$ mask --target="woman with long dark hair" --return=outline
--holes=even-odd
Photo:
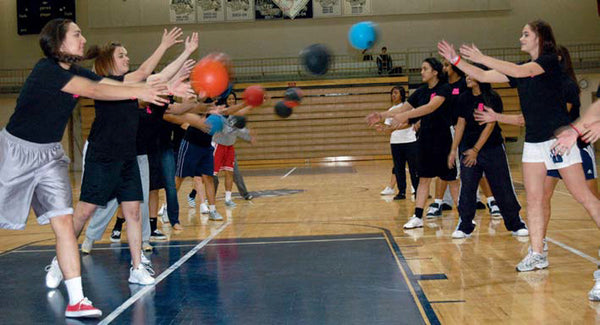
[[[421,65],[421,76],[424,84],[412,94],[404,105],[396,109],[381,113],[371,113],[367,118],[369,124],[373,125],[389,117],[393,118],[392,127],[399,128],[407,126],[410,120],[420,119],[421,124],[419,137],[417,141],[418,151],[418,168],[417,173],[419,177],[415,207],[415,213],[404,226],[404,230],[423,227],[423,210],[429,194],[429,187],[433,178],[439,177],[443,180],[450,181],[456,179],[456,167],[448,169],[447,159],[452,143],[452,136],[450,131],[451,115],[448,100],[451,95],[451,90],[446,81],[442,63],[434,58],[426,58]],[[458,201],[458,188],[452,190],[454,200]]]
[[[469,90],[460,95],[457,104],[460,109],[458,116],[455,135],[450,153],[448,157],[448,166],[453,167],[456,162],[457,150],[460,157],[461,170],[460,175],[461,183],[459,204],[458,208],[460,219],[456,229],[452,234],[452,238],[459,239],[469,237],[475,228],[473,221],[476,212],[477,192],[478,185],[484,173],[487,177],[493,194],[497,201],[503,216],[506,228],[516,236],[529,236],[528,230],[519,215],[520,207],[514,190],[500,128],[496,122],[481,125],[474,120],[474,111],[483,110],[485,106],[501,114],[503,107],[501,97],[491,89],[490,83],[480,83],[471,76],[466,76],[466,83]]]
[[[54,19],[47,23],[40,33],[39,42],[45,57],[39,60],[28,77],[20,93],[15,110],[6,127],[0,134],[0,227],[8,229],[24,229],[31,207],[41,224],[50,223],[55,234],[57,255],[47,269],[46,285],[51,288],[57,288],[64,277],[69,299],[65,317],[99,317],[103,314],[83,295],[78,247],[73,224],[72,193],[68,169],[69,159],[65,154],[60,143],[70,116],[80,96],[103,100],[124,100],[134,97],[158,104],[166,103],[158,96],[166,93],[164,84],[153,87],[136,85],[126,86],[121,83],[109,81],[75,64],[84,58],[85,39],[80,29],[73,21],[66,19]]]
[[[587,186],[581,186],[585,181],[579,151],[568,151],[568,147],[561,142],[555,147],[554,131],[562,127],[569,127],[570,122],[565,105],[562,89],[562,74],[555,39],[550,25],[544,21],[536,20],[525,25],[520,39],[521,50],[529,54],[532,60],[522,64],[517,64],[492,58],[483,54],[473,45],[462,45],[460,52],[467,59],[493,69],[488,71],[479,68],[461,59],[452,45],[444,41],[437,44],[441,55],[470,75],[482,82],[496,83],[509,82],[513,87],[517,87],[526,128],[526,133],[522,159],[523,175],[527,197],[527,213],[532,249],[517,266],[517,270],[521,272],[545,268],[549,265],[547,257],[543,250],[544,226],[544,186],[547,170],[557,169],[562,177],[568,189],[577,201],[581,203],[592,216],[596,224],[600,226],[600,202]],[[519,117],[510,117],[515,120]]]

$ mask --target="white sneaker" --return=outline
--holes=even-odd
[[[161,222],[164,224],[162,225],[166,224],[169,224],[170,222],[169,218],[168,217],[168,212],[165,208],[165,210],[161,216]]]
[[[150,274],[146,268],[143,264],[140,264],[137,269],[136,269],[132,267],[130,269],[130,275],[128,281],[130,283],[144,285],[151,285],[155,283],[155,280]]]
[[[517,271],[521,272],[525,272],[532,271],[538,269],[544,269],[548,267],[549,263],[546,255],[537,253],[530,250],[527,255],[516,267]]]
[[[195,198],[191,197],[188,194],[187,199],[187,200],[189,207],[195,208],[196,206]]]
[[[395,194],[394,190],[388,186],[384,189],[384,190],[380,192],[380,195],[391,195]]]
[[[94,240],[91,239],[87,237],[85,237],[84,241],[81,246],[81,252],[85,254],[90,254],[93,246]]]
[[[236,207],[237,205],[236,203],[231,200],[228,200],[224,202],[225,206],[230,207]]]
[[[46,285],[48,288],[55,289],[58,287],[63,279],[63,275],[58,263],[57,257],[54,257],[50,265],[49,265],[45,267],[45,271],[47,272],[45,280],[46,281]]]
[[[158,216],[162,216],[166,210],[166,205],[167,204],[163,203],[157,213]]]
[[[455,239],[462,239],[467,238],[471,236],[471,234],[468,234],[460,230],[455,230],[452,234],[452,238]]]
[[[216,211],[210,211],[209,214],[209,220],[216,221],[222,221],[223,219],[223,217]]]
[[[145,255],[142,250],[141,255],[141,263],[146,269],[151,276],[154,276],[155,274],[152,263]]]
[[[513,231],[512,234],[514,236],[521,237],[525,237],[529,236],[529,233],[527,228],[522,228],[515,231]],[[547,251],[547,246],[546,249],[545,251]],[[548,245],[544,245],[546,246]]]
[[[595,283],[593,288],[589,291],[588,295],[588,299],[591,301],[600,301],[600,270],[596,270],[593,275],[594,275],[594,279]]]
[[[423,228],[423,222],[421,218],[417,218],[414,214],[409,220],[403,227],[405,229]]]
[[[200,206],[200,213],[203,214],[207,214],[209,213],[209,209],[207,205],[205,203],[201,203]]]
[[[494,200],[493,200],[487,204],[487,205],[489,212],[493,219],[501,219],[502,217],[501,213],[496,201]]]

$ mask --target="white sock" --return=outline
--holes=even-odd
[[[209,211],[216,211],[216,206],[214,205],[209,205]]]
[[[441,206],[441,205],[443,202],[443,200],[441,199],[435,199],[434,202]]]
[[[67,280],[64,281],[65,284],[68,292],[69,298],[69,305],[74,305],[78,303],[84,298],[82,286],[82,282],[81,277],[76,277],[71,279]]]
[[[225,200],[227,201],[231,201],[231,197],[232,193],[231,191],[226,191],[225,194]]]
[[[490,203],[496,199],[492,196],[490,197],[488,197],[487,200],[488,205],[490,205],[492,204]]]

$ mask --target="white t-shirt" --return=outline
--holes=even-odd
[[[410,143],[416,141],[416,134],[412,127],[400,130],[396,130],[391,133],[390,140],[390,144]],[[404,103],[399,104],[391,107],[388,111],[402,106]],[[391,118],[386,118],[386,124],[389,124],[391,122]]]

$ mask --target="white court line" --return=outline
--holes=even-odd
[[[600,265],[600,260],[594,258],[582,252],[563,243],[555,240],[549,237],[546,237],[546,240],[560,247],[593,263],[597,265]]]
[[[97,324],[102,325],[108,324],[114,320],[128,308],[132,305],[144,295],[154,289],[155,286],[180,267],[215,237],[221,233],[225,228],[231,224],[230,218],[229,220],[213,233],[193,248],[190,251],[157,277],[156,277],[154,285],[145,286],[139,291],[114,310],[100,322]]]
[[[293,168],[287,173],[283,176],[280,178],[282,179],[286,178],[288,176],[292,173],[298,168],[296,167]]]

